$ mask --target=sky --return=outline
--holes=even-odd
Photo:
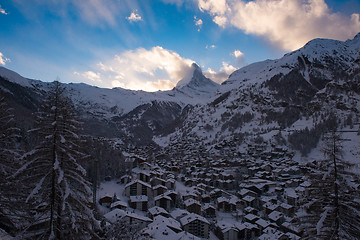
[[[360,30],[360,0],[207,0],[0,0],[0,65],[10,69],[25,77],[44,81],[81,82],[100,87],[110,88],[117,87],[135,90],[153,91],[173,89],[176,83],[189,73],[194,62],[200,66],[206,76],[220,84],[235,70],[255,62],[282,57],[285,53],[298,49],[314,38],[327,38],[341,40],[352,39]]]

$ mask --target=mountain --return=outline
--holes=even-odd
[[[185,83],[180,87],[176,86],[173,90],[167,91],[149,92],[128,90],[120,88],[107,89],[96,87],[81,83],[77,84],[72,83],[68,84],[63,84],[66,89],[68,95],[73,102],[84,123],[84,133],[97,136],[103,136],[111,138],[120,138],[128,144],[135,145],[145,145],[152,141],[153,134],[162,134],[170,131],[180,122],[179,118],[192,106],[205,103],[208,99],[216,90],[219,85],[204,76],[200,68],[194,63],[188,75],[189,81]],[[27,79],[12,71],[0,66],[0,86],[5,95],[9,96],[9,101],[17,101],[24,96],[30,95],[32,97],[19,104],[28,108],[28,112],[33,112],[39,107],[39,103],[45,92],[48,91],[52,83],[44,82],[36,80]],[[31,107],[27,106],[31,103]]]
[[[231,157],[238,156],[252,145],[257,144],[279,146],[295,152],[298,158],[318,152],[322,135],[334,125],[338,125],[340,129],[349,129],[359,122],[360,114],[360,33],[354,39],[345,41],[325,39],[314,39],[300,49],[284,55],[281,59],[263,61],[246,66],[232,73],[226,81],[219,85],[204,76],[199,66],[194,63],[187,75],[170,91],[149,92],[133,91],[119,88],[104,89],[84,84],[64,84],[68,95],[72,100],[84,123],[84,134],[115,140],[124,147],[145,146],[156,143],[170,156],[186,152],[212,154]],[[24,122],[38,107],[42,97],[52,83],[48,83],[27,79],[5,68],[0,68],[0,90],[14,108],[19,109],[19,118]],[[359,144],[359,137],[347,134],[353,142]]]
[[[183,79],[178,82],[175,88],[175,89],[184,93],[191,93],[194,95],[206,95],[215,93],[219,87],[219,85],[208,78],[205,77],[202,72],[200,68],[197,64],[193,63],[190,71]]]
[[[339,129],[350,130],[355,123],[359,123],[360,95],[360,33],[353,39],[345,42],[326,39],[314,39],[299,50],[286,54],[282,58],[275,60],[268,60],[252,64],[235,71],[218,89],[216,93],[207,104],[196,106],[188,115],[182,125],[171,134],[165,137],[155,137],[154,141],[165,147],[168,154],[185,151],[196,153],[199,147],[203,147],[205,151],[214,155],[237,157],[254,145],[281,146],[295,152],[298,159],[305,155],[318,154],[321,147],[321,137],[334,125],[338,125]],[[346,133],[354,144],[359,144],[360,140],[356,133]],[[356,158],[356,153],[351,153],[350,159]]]

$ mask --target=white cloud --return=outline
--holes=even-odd
[[[83,73],[74,72],[75,75],[81,76],[93,82],[100,82],[100,83],[102,82],[101,78],[101,74],[100,73],[96,73],[92,71],[88,71]]]
[[[233,54],[235,57],[236,58],[240,58],[244,56],[244,53],[239,50],[235,50],[233,53]]]
[[[199,19],[195,16],[194,15],[194,20],[195,24],[198,28],[198,30],[199,32],[201,28],[203,24],[203,23],[202,19]]]
[[[1,6],[0,4],[0,13],[6,15],[8,14]]]
[[[7,63],[5,62],[10,62],[10,59],[5,57],[3,54],[3,53],[0,52],[0,63],[1,65],[5,65]]]
[[[191,68],[191,65],[194,61],[182,57],[177,53],[173,51],[165,49],[159,46],[157,46],[148,50],[143,48],[139,48],[135,50],[126,51],[108,60],[98,63],[95,67],[95,69],[82,73],[74,73],[79,76],[81,81],[97,81],[99,87],[108,87],[106,88],[119,87],[135,90],[143,90],[148,91],[167,90],[172,89],[188,72]]]
[[[221,83],[227,79],[228,79],[229,75],[235,71],[236,70],[237,70],[234,66],[227,64],[229,63],[223,62],[222,61],[222,66],[219,71],[216,72],[216,71],[210,68],[208,68],[205,72],[204,70],[204,75],[209,78],[218,83]]]
[[[207,12],[213,17],[213,21],[222,27],[232,25],[248,34],[252,34],[264,37],[273,44],[286,50],[293,50],[301,47],[311,39],[320,37],[344,40],[351,38],[360,31],[359,13],[355,13],[350,16],[346,16],[340,13],[335,13],[330,10],[324,0],[255,0],[251,1],[239,0],[196,0],[201,11]]]
[[[129,17],[126,18],[131,22],[133,22],[142,21],[142,17],[136,12],[132,12]]]
[[[215,49],[217,47],[214,45],[206,45],[206,49]]]

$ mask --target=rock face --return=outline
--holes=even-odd
[[[68,95],[74,103],[84,123],[84,133],[95,136],[120,139],[125,146],[147,145],[154,142],[161,146],[171,148],[175,145],[182,149],[187,143],[191,147],[218,153],[223,151],[232,153],[241,151],[249,144],[262,142],[283,145],[307,155],[316,146],[322,134],[334,120],[340,127],[346,128],[359,121],[360,97],[360,33],[355,38],[344,42],[326,39],[315,39],[306,44],[303,48],[285,55],[281,59],[264,61],[249,65],[232,73],[226,81],[220,85],[205,77],[199,66],[194,63],[190,71],[177,85],[173,90],[151,93],[140,91],[132,91],[119,88],[111,89],[103,89],[83,84],[65,84]],[[0,92],[18,112],[18,119],[24,122],[31,122],[31,115],[39,106],[40,100],[51,84],[27,79],[5,68],[0,67]]]

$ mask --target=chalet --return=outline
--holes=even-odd
[[[255,222],[255,223],[258,227],[261,233],[265,228],[267,228],[269,225],[270,227],[270,222],[265,220],[261,218],[260,218],[256,221]]]
[[[155,202],[155,206],[158,206],[163,208],[167,210],[171,210],[170,209],[172,205],[172,198],[170,196],[163,194],[160,195],[155,197],[154,200]]]
[[[125,185],[125,194],[127,197],[139,195],[144,195],[150,197],[152,194],[152,189],[151,185],[147,183],[140,180],[135,180]]]
[[[255,224],[255,222],[260,218],[256,215],[252,214],[248,214],[244,216],[244,220],[247,222],[254,224]]]
[[[147,171],[143,171],[145,170],[138,172],[137,175],[137,179],[139,179],[141,181],[148,183],[150,183],[150,173]]]
[[[238,229],[234,226],[235,225],[228,222],[222,221],[221,222],[217,222],[215,225],[215,230],[214,232],[217,237],[221,240],[237,240],[238,238]]]
[[[203,238],[209,238],[209,227],[210,223],[203,217],[195,213],[190,213],[190,214],[180,219],[180,222],[184,230],[185,231],[190,233],[198,237]]]
[[[145,195],[138,195],[136,196],[130,196],[130,204],[129,204],[131,208],[137,209],[143,211],[147,211],[148,209],[148,197]]]
[[[142,162],[139,164],[139,168],[143,170],[151,170],[152,169],[152,165],[150,163],[146,162]]]
[[[101,197],[99,200],[100,205],[107,207],[111,207],[110,206],[113,201],[113,197],[112,197],[108,195]]]
[[[250,240],[255,238],[260,235],[260,231],[257,225],[248,222],[242,223],[237,222],[234,224],[238,231],[238,239]]]
[[[279,208],[279,212],[280,211],[287,216],[290,217],[294,216],[295,212],[295,207],[291,205],[285,203],[281,203]]]
[[[130,212],[126,212],[126,214],[123,218],[126,224],[128,224],[130,227],[135,224],[138,224],[138,227],[141,228],[145,227],[150,223],[153,221],[150,218],[142,216],[138,214]]]
[[[184,201],[184,205],[185,209],[191,213],[193,213],[200,214],[201,212],[201,204],[199,203],[200,202],[191,198],[188,199]]]
[[[154,219],[156,216],[161,215],[168,218],[169,214],[164,208],[158,206],[154,206],[154,207],[148,209],[149,215],[151,219]]]
[[[128,206],[129,207],[127,203],[123,201],[119,201],[121,200],[118,201],[111,203],[110,207],[112,209],[110,210],[117,209],[127,210]]]
[[[212,205],[208,203],[206,203],[202,206],[202,210],[203,216],[208,217],[206,218],[211,218],[216,216],[216,208]]]
[[[281,212],[277,211],[275,211],[271,212],[268,216],[269,220],[275,223],[280,226],[285,220],[283,214]]]
[[[166,186],[166,182],[167,182],[166,180],[158,177],[153,177],[150,182],[151,182],[152,187],[153,186],[160,185]]]
[[[170,197],[172,199],[171,206],[175,206],[176,202],[177,202],[177,198],[178,194],[176,191],[172,190],[168,190],[168,191],[164,193],[165,195]]]
[[[287,201],[287,204],[294,206],[297,206],[298,204],[298,200],[299,198],[297,194],[294,189],[290,188],[286,188],[284,194]]]
[[[156,196],[163,194],[167,191],[167,187],[166,187],[162,185],[157,185],[153,187],[153,191],[155,197]]]
[[[180,222],[172,218],[165,217],[161,215],[158,215],[154,217],[153,222],[148,225],[150,227],[162,225],[166,225],[168,227],[173,231],[176,233],[182,232],[184,230],[182,230]]]

